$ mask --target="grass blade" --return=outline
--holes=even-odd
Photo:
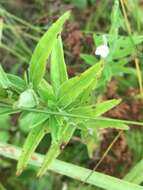
[[[135,165],[131,170],[124,178],[126,180],[136,184],[141,184],[143,181],[143,159]]]
[[[97,172],[94,171],[92,175],[88,179],[86,182],[87,183],[104,189],[109,190],[143,190],[143,187],[117,178],[104,174]],[[54,160],[54,161],[50,166],[50,170],[69,177],[80,181],[85,181],[86,177],[93,171],[79,166],[58,160]],[[21,149],[17,148],[19,147],[13,146],[8,144],[0,143],[0,155],[9,158],[16,160],[18,160],[21,153]],[[34,154],[35,158],[36,156],[36,160],[34,159],[30,159],[30,164],[36,167],[40,167],[42,162],[43,162],[43,156],[39,154]]]

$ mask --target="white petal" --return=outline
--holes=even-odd
[[[95,52],[95,55],[99,55],[103,58],[106,58],[107,57],[109,53],[109,49],[107,45],[101,45],[99,46],[98,46]]]

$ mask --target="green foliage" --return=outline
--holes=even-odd
[[[47,60],[51,52],[55,42],[58,34],[61,32],[62,28],[62,27],[65,22],[69,17],[69,12],[67,12],[57,20],[49,29],[47,33],[45,33],[38,43],[32,55],[32,57],[30,63],[29,73],[30,81],[33,85],[35,87],[37,87],[41,81],[44,76],[46,67]]]
[[[139,63],[142,63],[141,46],[143,41],[142,30],[142,8],[138,0],[130,0],[124,1],[131,26],[134,31],[128,36],[125,30],[124,19],[122,15],[121,7],[118,0],[113,1],[107,0],[103,2],[94,0],[65,0],[61,2],[60,11],[68,6],[65,2],[72,6],[74,10],[72,20],[76,18],[82,29],[83,34],[81,38],[85,38],[80,45],[82,52],[91,51],[92,44],[83,46],[84,42],[88,41],[87,35],[93,34],[94,44],[96,48],[104,43],[108,45],[110,50],[108,57],[104,60],[98,58],[94,55],[83,53],[79,56],[89,65],[81,65],[79,60],[72,53],[72,49],[65,48],[68,46],[64,35],[65,44],[64,51],[61,36],[63,25],[69,16],[67,12],[50,27],[50,22],[58,11],[58,2],[54,1],[45,6],[47,1],[36,0],[29,3],[29,1],[24,2],[20,1],[19,5],[23,8],[27,4],[25,18],[29,15],[28,9],[32,7],[32,15],[29,20],[35,24],[33,25],[8,12],[0,4],[0,46],[2,50],[0,72],[0,155],[10,158],[18,159],[17,174],[20,174],[24,170],[21,176],[15,176],[15,165],[8,159],[6,164],[3,158],[0,160],[2,179],[0,185],[0,189],[13,189],[20,190],[25,189],[42,190],[48,187],[49,190],[69,189],[70,190],[79,189],[88,190],[102,188],[112,190],[138,190],[143,188],[137,184],[141,184],[143,181],[142,144],[142,130],[138,128],[127,131],[129,129],[128,125],[143,125],[142,122],[134,122],[107,118],[103,114],[118,105],[122,101],[117,99],[103,101],[103,91],[107,86],[107,82],[113,78],[119,82],[118,90],[119,96],[128,101],[130,97],[124,97],[123,91],[126,91],[126,87],[130,87],[136,84],[136,72],[134,68],[134,56],[138,56]],[[103,138],[104,128],[113,128],[117,130],[126,130],[128,146],[133,156],[133,167],[123,180],[122,180],[76,166],[75,164],[86,166],[96,159],[98,159],[98,151],[102,151],[100,147],[101,139],[101,134]],[[48,169],[53,171],[76,179],[74,181],[64,177],[50,173],[38,181],[35,177],[35,167],[26,167],[29,162],[39,167],[38,176],[43,176]],[[72,36],[78,27],[75,30],[71,22],[71,28],[66,28],[71,32],[69,36],[74,43],[78,45],[78,35]],[[69,62],[68,72],[73,67],[76,75],[77,76],[69,79],[65,63],[65,57]],[[17,9],[15,0],[10,2],[2,0],[1,4],[6,6],[14,4],[12,11]],[[92,184],[98,187],[87,186],[83,184],[80,186],[77,179]],[[24,147],[20,156],[20,149],[13,146],[8,146],[7,142]],[[23,70],[29,66],[28,70],[24,74],[24,79],[14,75],[15,72],[22,76]],[[87,70],[81,74],[77,74],[76,66]],[[74,165],[57,160],[58,155],[63,160],[74,163]],[[7,74],[3,69],[2,65],[11,72],[12,74]],[[46,155],[33,154],[34,150]],[[69,145],[64,152],[64,149],[72,137],[72,139]],[[38,43],[32,55],[32,51],[37,41]],[[11,120],[9,115],[17,113]],[[22,16],[24,11],[21,12],[15,11]],[[87,176],[92,173],[91,177],[87,180]],[[45,33],[43,37],[39,41],[39,37]],[[105,93],[105,99],[109,96],[107,91],[107,97]],[[30,67],[28,64],[31,56]],[[69,30],[73,27],[73,32]],[[3,177],[3,172],[7,175]],[[119,163],[118,168],[122,167]],[[113,8],[110,6],[114,3]],[[78,16],[80,11],[81,17]],[[99,93],[102,97],[98,97]],[[104,34],[104,31],[109,31]],[[46,72],[46,69],[51,72]]]
[[[40,83],[39,85],[38,92],[41,97],[44,101],[48,103],[50,101],[54,101],[55,99],[55,97],[54,92],[52,87],[47,81],[43,79]]]
[[[83,182],[85,182],[85,180],[87,177],[87,175],[92,173],[92,174],[86,181],[86,183],[97,186],[94,189],[97,187],[109,190],[115,190],[113,189],[120,190],[141,190],[143,189],[142,186],[129,182],[125,180],[120,179],[98,172],[87,169],[83,167],[77,166],[73,164],[68,163],[63,161],[57,160],[55,160],[50,166],[50,170],[57,172],[63,175],[65,175],[74,179],[77,179]],[[2,143],[0,143],[0,155],[5,155],[5,157],[10,157],[10,158],[18,160],[19,158],[20,152],[21,150],[14,146]],[[38,159],[36,160],[30,160],[30,164],[34,167],[39,167],[42,160],[43,160],[43,156],[39,154],[35,154],[34,156]],[[9,151],[8,150],[5,154],[2,150],[2,148],[7,148],[5,147],[10,148],[15,150],[15,153],[13,154]],[[30,172],[28,177],[32,177],[31,176]],[[82,186],[78,186],[81,187],[82,187],[83,190],[85,188]],[[54,177],[54,181],[55,183],[55,179]],[[37,180],[36,180],[37,182],[39,181]]]
[[[69,17],[69,12],[67,12],[58,19],[40,39],[32,55],[32,56],[27,74],[24,80],[14,75],[8,74],[0,67],[0,86],[3,91],[0,107],[1,107],[0,114],[9,114],[17,112],[21,114],[19,121],[20,127],[24,132],[29,133],[24,143],[22,151],[17,165],[17,174],[19,175],[26,167],[34,152],[48,132],[51,136],[51,143],[47,153],[45,155],[41,166],[38,172],[38,176],[43,176],[52,165],[56,158],[58,157],[72,137],[76,129],[80,129],[81,133],[82,141],[86,144],[90,158],[92,156],[94,149],[94,145],[99,143],[99,129],[104,128],[114,128],[124,130],[128,129],[127,124],[134,122],[111,119],[101,116],[105,113],[120,103],[120,100],[111,100],[100,102],[97,101],[98,97],[91,96],[94,91],[99,87],[102,82],[102,70],[104,75],[108,64],[114,59],[125,58],[134,50],[130,48],[122,52],[120,47],[125,46],[127,49],[127,44],[131,41],[127,38],[118,38],[118,31],[115,30],[117,26],[120,22],[116,20],[120,14],[118,1],[116,1],[113,14],[111,31],[109,35],[109,41],[112,48],[115,44],[115,41],[119,40],[119,47],[115,47],[120,51],[115,51],[105,60],[101,59],[98,63],[92,65],[92,61],[98,61],[92,57],[83,55],[84,59],[88,60],[89,58],[92,66],[81,74],[70,79],[68,77],[64,58],[64,54],[61,36],[62,29],[65,22]],[[45,79],[46,68],[48,59],[50,63],[50,73],[48,77],[49,81]],[[101,36],[94,36],[96,41],[101,41]],[[125,187],[130,188],[132,185],[128,184],[125,183]],[[78,172],[82,174],[82,170],[78,168]],[[3,139],[7,140],[6,135]],[[113,190],[115,187],[115,183],[112,188]],[[137,123],[133,123],[143,125],[142,123]],[[108,183],[112,181],[107,179]],[[142,37],[138,41],[142,41]],[[136,189],[139,189],[137,187],[133,185]],[[120,56],[124,53],[123,57]],[[84,181],[83,177],[81,180]]]
[[[124,178],[126,180],[136,184],[142,184],[143,180],[143,159],[140,160],[140,161],[135,164],[135,165],[128,173]]]
[[[8,89],[10,86],[10,80],[9,82],[8,78],[1,65],[0,66],[0,87],[4,89]]]
[[[61,37],[59,36],[57,41],[56,39],[55,45],[52,51],[51,58],[51,73],[50,71],[51,77],[51,83],[54,90],[55,94],[57,94],[59,88],[64,82],[68,80],[68,76],[67,74],[65,62],[64,57],[64,55],[62,41]],[[60,68],[59,66],[60,64]]]
[[[14,88],[15,90],[16,91],[20,93],[23,92],[26,88],[26,82],[21,78],[15,75],[11,74],[7,74],[8,79],[10,82],[13,90]]]
[[[127,132],[126,137],[127,135],[127,140],[129,148],[132,151],[133,155],[133,159],[134,163],[136,163],[142,159],[143,157],[143,153],[142,149],[143,145],[143,136],[142,129],[138,130],[132,130]]]
[[[22,153],[17,165],[17,173],[20,174],[26,166],[30,158],[40,142],[47,132],[50,132],[52,138],[51,145],[46,155],[42,165],[38,173],[38,176],[42,176],[47,170],[49,166],[62,150],[61,148],[67,144],[72,136],[77,127],[79,128],[88,134],[92,127],[95,132],[90,135],[94,138],[97,132],[96,129],[100,128],[113,127],[121,129],[127,129],[128,127],[122,123],[118,122],[115,126],[113,121],[103,120],[100,116],[120,103],[120,100],[111,100],[100,103],[92,104],[90,93],[97,88],[97,84],[100,82],[100,78],[104,65],[104,60],[102,60],[88,69],[80,75],[70,79],[68,79],[64,58],[62,42],[61,38],[59,34],[61,31],[64,23],[69,16],[69,12],[67,12],[56,21],[43,36],[36,47],[32,56],[29,68],[29,74],[30,80],[28,85],[21,79],[13,75],[7,75],[1,68],[2,88],[5,89],[11,90],[12,98],[11,96],[14,111],[22,112],[22,114],[19,121],[21,129],[25,131],[30,131],[28,136],[24,144]],[[51,66],[50,73],[51,85],[43,78],[45,73],[46,61],[51,53]],[[17,89],[16,93],[11,86],[12,85]],[[94,119],[98,119],[96,124],[94,126]],[[89,153],[93,152],[93,148],[90,148]],[[85,139],[87,139],[86,135],[82,135]],[[87,143],[87,147],[92,146]],[[84,125],[85,122],[88,125]]]
[[[87,70],[82,74],[73,78],[68,80],[68,81],[63,84],[59,90],[58,97],[59,97],[58,103],[60,106],[64,106],[66,107],[68,106],[76,100],[85,90],[86,89],[91,85],[93,81],[96,83],[96,81],[100,75],[103,67],[103,61],[100,62]],[[96,74],[96,78],[94,77]]]
[[[21,174],[21,173],[26,166],[28,162],[32,155],[32,154],[38,145],[41,140],[47,132],[47,123],[43,125],[39,125],[31,130],[25,142],[23,147],[23,151],[20,158],[18,162],[17,169],[17,175]]]
[[[133,56],[137,50],[138,46],[142,44],[143,40],[143,36],[134,34],[130,36],[125,35],[123,31],[125,30],[124,21],[120,8],[118,0],[116,0],[112,9],[111,16],[111,25],[110,29],[108,33],[95,33],[93,34],[93,38],[96,48],[100,45],[105,43],[103,37],[103,35],[106,39],[109,46],[110,50],[104,69],[102,78],[103,84],[102,82],[101,87],[103,90],[105,86],[106,87],[107,82],[111,80],[113,77],[122,76],[127,75],[125,74],[136,76],[136,72],[134,68],[130,67],[129,63],[133,60]],[[94,56],[87,54],[81,53],[81,57],[87,64],[92,65],[96,64],[97,60]]]
[[[49,118],[49,116],[45,114],[41,113],[37,113],[31,112],[29,113],[23,113],[20,118],[19,120],[19,124],[21,129],[26,132],[29,132],[30,130],[31,129],[35,127],[36,127],[36,126],[41,124]]]
[[[0,116],[0,141],[2,142],[6,142],[4,143],[8,142],[9,138],[10,138],[9,131],[8,131],[10,127],[10,117],[6,114],[2,116]]]

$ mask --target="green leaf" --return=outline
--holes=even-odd
[[[59,36],[55,43],[54,47],[52,51],[51,58],[51,71],[50,69],[51,80],[52,86],[55,92],[56,94],[59,88],[64,82],[68,80],[68,78],[64,56],[62,41],[61,36]]]
[[[0,189],[2,190],[6,190],[6,189],[2,184],[1,182],[0,185]]]
[[[9,115],[5,114],[5,115],[0,116],[0,130],[3,129],[4,130],[8,130],[11,126],[10,119],[11,119]],[[0,111],[1,113],[1,108]]]
[[[65,121],[64,121],[63,117],[55,116],[51,116],[49,122],[52,139],[52,142],[57,142],[61,140],[62,139],[63,141],[64,136],[63,134],[67,128],[65,125]]]
[[[111,24],[110,35],[113,35],[113,39],[116,40],[117,40],[119,27],[121,26],[121,17],[119,4],[119,0],[115,0],[114,3],[114,5],[112,9],[111,18]]]
[[[22,114],[22,115],[19,120],[20,127],[23,131],[27,132],[31,129],[37,126],[42,124],[44,122],[49,118],[49,115],[42,113],[31,112],[29,113]]]
[[[0,18],[0,44],[1,42],[2,37],[3,25],[3,20],[4,19]]]
[[[140,130],[135,129],[131,130],[126,133],[127,142],[129,150],[131,151],[134,156],[133,157],[133,162],[132,160],[133,164],[134,164],[140,161],[143,157],[143,128],[139,129]]]
[[[61,143],[67,144],[71,138],[76,129],[75,123],[73,126],[72,121],[70,124],[70,122],[64,126],[64,128],[63,132],[61,136],[62,136],[62,140],[63,142]]]
[[[142,43],[143,41],[143,35],[132,35],[133,42],[132,41],[130,37],[128,36],[118,35],[118,39],[116,41],[114,39],[115,36],[107,34],[106,35],[108,40],[109,38],[109,44],[114,44],[114,40],[115,41],[116,43],[114,47],[114,51],[112,53],[112,60],[115,59],[119,59],[124,58],[128,56],[130,56],[135,52],[136,46]],[[100,36],[96,34],[93,35],[93,36],[96,46],[101,45],[103,42],[103,37],[101,34]],[[134,45],[133,43],[134,42]]]
[[[32,129],[29,134],[23,146],[23,150],[19,159],[17,166],[17,175],[20,175],[23,170],[26,166],[32,155],[35,150],[40,142],[47,132],[48,128],[47,123],[43,124],[45,125],[39,125]]]
[[[88,116],[95,117],[93,118],[100,116],[114,107],[118,105],[121,101],[122,100],[113,99],[112,100],[108,100],[101,103],[97,103],[96,105],[92,105],[79,107],[72,109],[72,111],[70,113],[78,115]]]
[[[84,122],[84,125],[88,127],[87,128],[91,129],[94,128],[92,129],[96,128],[100,129],[101,128],[112,128],[124,130],[128,130],[129,129],[128,125],[125,124],[121,122],[112,121],[108,120],[102,120],[102,116],[100,121],[100,118],[97,120],[92,121],[90,120]]]
[[[54,142],[58,141],[58,136],[59,128],[63,126],[60,125],[60,122],[58,120],[56,116],[51,116],[49,120],[49,124],[52,138],[53,143]]]
[[[75,101],[78,97],[78,96],[84,92],[84,90],[88,88],[95,78],[98,79],[101,73],[103,67],[103,63],[102,61],[98,63],[91,67],[83,73],[82,74],[71,79],[70,79],[64,83],[63,84],[59,90],[58,97],[58,104],[61,106],[66,107]]]
[[[7,75],[4,71],[1,65],[0,66],[0,86],[5,89],[7,89],[11,86],[10,83],[9,79],[8,79]]]
[[[45,155],[44,160],[41,167],[38,172],[37,175],[39,177],[40,177],[46,173],[47,169],[48,169],[50,164],[55,160],[60,153],[61,152],[60,148],[60,144],[57,142],[58,143],[53,143],[50,147],[47,154]]]
[[[8,94],[7,89],[2,89],[4,88],[0,87],[0,98],[3,99],[8,97]]]
[[[83,93],[80,94],[76,100],[72,105],[71,107],[75,108],[79,106],[79,108],[82,104],[82,106],[89,105],[93,103],[93,100],[95,103],[95,89],[99,87],[97,86],[102,83],[101,82],[100,77],[99,79],[95,78],[92,82],[83,92]]]
[[[95,56],[86,54],[80,54],[80,58],[82,58],[87,64],[92,65],[96,64],[97,62],[97,60]]]
[[[58,156],[61,152],[62,150],[61,146],[65,146],[69,141],[73,134],[76,128],[74,128],[76,127],[69,124],[66,124],[60,134],[60,139],[56,142],[52,143],[49,149],[49,150],[44,158],[44,160],[41,167],[38,172],[37,176],[42,177],[40,176],[44,175],[49,168],[49,167],[52,163]]]
[[[1,108],[0,106],[0,115],[6,115],[11,113],[12,111],[13,113],[13,109],[11,108],[3,107]]]
[[[12,90],[14,87],[15,90],[19,92],[23,92],[26,88],[26,84],[24,80],[17,76],[12,74],[7,74],[7,76],[11,84]]]
[[[88,152],[89,157],[92,158],[93,158],[93,154],[96,148],[99,147],[99,144],[101,140],[100,140],[99,136],[99,132],[95,127],[94,130],[90,131],[91,129],[90,130],[85,127],[84,126],[84,130],[81,130],[81,136],[82,142],[86,145]]]
[[[9,131],[0,131],[0,141],[3,142],[7,142],[9,140],[10,136],[8,132]]]
[[[29,72],[30,78],[30,82],[34,85],[32,86],[37,87],[41,81],[45,73],[46,66],[47,60],[52,50],[56,40],[58,34],[62,31],[62,27],[65,22],[69,17],[70,16],[70,12],[68,11],[59,18],[49,29],[43,36],[40,40],[35,49],[32,56],[30,63],[30,68]]]
[[[44,101],[48,103],[50,99],[51,100],[54,101],[56,99],[51,85],[45,80],[43,79],[40,83],[38,89],[38,91],[41,97]]]
[[[139,161],[129,172],[124,178],[126,180],[135,184],[141,184],[143,181],[143,159]]]

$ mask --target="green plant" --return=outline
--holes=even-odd
[[[140,69],[138,64],[136,61],[136,69],[133,68],[131,64],[133,61],[135,56],[140,54],[138,46],[139,47],[140,47],[143,41],[143,37],[142,35],[134,34],[129,33],[128,35],[125,34],[126,28],[126,21],[124,24],[124,19],[122,13],[120,9],[120,5],[118,0],[116,0],[112,9],[111,18],[111,25],[110,29],[108,33],[94,32],[93,37],[94,43],[96,47],[97,47],[105,42],[104,41],[103,36],[105,36],[110,49],[109,55],[106,61],[105,69],[104,69],[102,78],[103,82],[101,86],[103,90],[107,85],[107,81],[108,83],[113,77],[124,76],[128,76],[130,75],[136,77],[137,76],[140,89],[142,89],[141,84],[141,78]],[[98,61],[97,57],[87,54],[83,53],[82,52],[81,57],[88,65],[93,65],[97,63]]]
[[[25,66],[29,64],[30,57],[32,53],[32,49],[34,48],[35,44],[39,39],[40,35],[42,35],[47,28],[48,26],[45,27],[45,29],[39,26],[35,26],[19,17],[9,12],[1,5],[0,6],[0,17],[2,18],[3,22],[3,34],[2,39],[0,44],[0,48],[4,51],[5,60],[4,58],[1,62],[1,64],[8,64],[8,66],[10,61],[11,65],[11,73],[16,73],[21,72],[23,66]]]
[[[97,102],[97,97],[93,98],[92,93],[97,88],[100,83],[100,78],[105,65],[105,60],[101,59],[99,62],[88,69],[80,75],[73,78],[69,79],[66,69],[64,58],[64,53],[60,34],[64,23],[69,17],[69,12],[67,12],[57,20],[42,37],[38,43],[32,55],[28,72],[25,72],[24,76],[24,80],[17,76],[10,74],[6,74],[0,65],[0,87],[1,91],[0,98],[0,114],[3,115],[5,114],[20,113],[20,122],[23,128],[28,128],[29,134],[24,144],[22,153],[18,161],[17,170],[17,174],[19,175],[27,165],[33,153],[43,138],[48,133],[50,133],[52,138],[50,147],[38,172],[38,176],[41,176],[45,174],[47,170],[53,162],[62,151],[71,138],[77,128],[81,130],[82,139],[84,139],[89,151],[89,155],[92,155],[92,150],[90,140],[96,138],[98,129],[111,127],[123,130],[127,130],[130,123],[134,124],[143,125],[142,123],[129,121],[124,121],[102,117],[100,116],[120,103],[120,100],[109,100],[102,102]],[[45,78],[46,67],[49,56],[50,56],[50,73],[47,81]]]

